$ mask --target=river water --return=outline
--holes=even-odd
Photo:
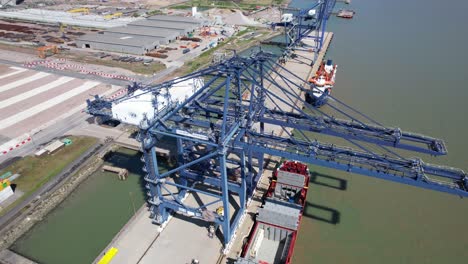
[[[434,158],[422,155],[423,160],[459,167],[468,171],[466,155],[468,128],[468,91],[466,83],[468,74],[468,35],[466,31],[468,2],[461,0],[437,1],[431,0],[395,1],[375,0],[354,0],[350,6],[337,4],[358,12],[353,20],[344,20],[333,17],[327,29],[336,33],[327,56],[339,64],[336,84],[333,95],[384,124],[445,139],[450,153],[446,157]],[[311,167],[317,182],[311,184],[306,207],[294,255],[294,263],[466,263],[468,240],[463,228],[468,220],[468,200],[449,195],[319,167]],[[138,175],[141,164],[138,155],[129,153],[117,158],[120,167],[124,158],[134,169],[126,182],[119,182],[115,177],[98,172],[84,183],[40,224],[15,244],[13,250],[44,263],[90,263],[133,214],[133,203],[137,208],[145,202]],[[309,1],[297,0],[292,5],[305,7]]]
[[[350,8],[357,12],[352,21],[332,17],[327,30],[333,31],[335,35],[327,56],[338,64],[337,82],[333,95],[384,124],[445,139],[449,152],[448,156],[436,158],[415,154],[426,161],[458,167],[468,171],[466,151],[468,147],[468,105],[466,101],[468,97],[468,51],[467,17],[468,2],[461,0],[439,1],[429,0],[395,1],[375,0],[353,0],[351,5],[337,4],[338,8]],[[466,263],[468,239],[462,231],[468,219],[468,200],[447,194],[425,190],[329,169],[312,167],[319,185],[312,183],[308,197],[308,201],[295,250],[294,263]],[[292,5],[305,7],[306,0],[293,1]]]
[[[118,180],[118,175],[108,172],[97,171],[76,188],[61,204],[45,217],[43,221],[36,225],[13,245],[12,249],[16,252],[40,263],[53,264],[76,264],[91,263],[108,244],[111,240],[140,207],[144,204],[145,194],[143,190],[140,153],[127,149],[122,149],[110,156],[106,163],[112,165],[129,169],[129,175],[126,181]]]

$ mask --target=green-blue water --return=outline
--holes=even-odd
[[[328,54],[339,66],[336,84],[333,95],[385,124],[446,139],[450,155],[442,158],[421,157],[425,160],[459,167],[468,171],[465,151],[468,147],[468,141],[465,137],[468,133],[468,106],[465,102],[468,98],[467,80],[468,72],[468,36],[467,32],[468,18],[465,13],[468,8],[468,2],[460,0],[438,1],[415,1],[354,0],[350,6],[343,6],[354,9],[357,13],[353,20],[331,19],[328,29],[336,33]],[[317,180],[325,184],[311,184],[308,201],[295,250],[294,263],[466,263],[468,242],[464,230],[468,217],[468,200],[449,195],[322,168],[311,168],[318,173]],[[114,178],[93,177],[106,182],[86,183],[79,187],[79,194],[68,199],[48,217],[15,245],[16,250],[46,263],[89,263],[102,249],[133,213],[128,191]],[[139,185],[135,183],[135,198],[141,194],[141,205],[143,198]],[[124,217],[116,217],[113,212],[123,212]],[[87,209],[81,209],[79,201],[85,202]],[[132,164],[140,168],[142,163],[138,160]],[[104,198],[104,203],[93,202]],[[60,214],[69,215],[59,219]]]
[[[36,225],[12,246],[13,250],[40,263],[51,264],[78,264],[91,263],[132,216],[144,203],[145,194],[142,189],[141,177],[142,173],[141,168],[140,154],[134,150],[121,149],[110,157],[107,163],[129,169],[129,178],[124,181],[119,180],[116,174],[98,171],[93,174],[74,190],[72,194],[68,197],[41,222]]]
[[[445,139],[450,153],[445,157],[436,158],[415,154],[427,161],[458,167],[468,171],[466,152],[468,141],[465,136],[468,132],[468,86],[468,53],[465,49],[468,45],[468,18],[465,13],[468,9],[468,2],[459,0],[439,1],[415,1],[354,0],[349,6],[342,4],[337,6],[356,10],[356,16],[351,20],[332,18],[327,29],[336,33],[327,57],[332,58],[339,66],[333,95],[384,124]],[[311,169],[320,173],[316,180],[336,188],[327,187],[323,184],[312,184],[308,196],[308,203],[302,223],[293,263],[466,263],[468,239],[464,234],[464,226],[468,219],[468,200],[454,196],[338,171],[316,167]]]

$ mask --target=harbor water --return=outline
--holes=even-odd
[[[351,21],[332,17],[327,29],[335,34],[327,56],[339,65],[333,96],[358,109],[384,124],[445,139],[448,145],[449,155],[438,158],[420,155],[425,161],[458,167],[468,171],[466,152],[468,141],[464,136],[468,134],[467,99],[468,53],[464,50],[468,45],[468,37],[466,33],[468,2],[461,0],[447,2],[431,0],[396,1],[372,0],[354,0],[350,6],[338,3],[338,7],[354,9],[357,13]],[[450,195],[323,168],[311,167],[313,175],[305,211],[294,253],[293,263],[465,263],[468,256],[466,249],[468,239],[463,231],[468,218],[468,200]],[[53,264],[66,263],[72,264],[91,263],[144,202],[144,193],[141,181],[141,163],[137,152],[123,149],[110,158],[110,164],[130,169],[127,181],[119,181],[115,174],[98,171],[81,184],[71,195],[42,221],[16,242],[12,250],[41,263]],[[293,6],[305,7],[311,1],[295,0]]]
[[[121,149],[109,157],[105,164],[112,165],[128,169],[129,173],[127,180],[121,182],[116,174],[99,170],[94,173],[81,184],[56,208],[15,243],[11,248],[16,252],[40,263],[51,264],[76,264],[91,263],[102,251],[125,224],[144,203],[145,195],[143,189],[140,153],[127,149]]]
[[[356,11],[355,18],[348,20],[332,17],[326,29],[336,33],[326,57],[338,64],[337,83],[333,91],[333,96],[369,115],[380,123],[444,139],[448,145],[449,155],[436,158],[412,152],[409,157],[419,156],[426,162],[437,163],[461,168],[468,172],[466,153],[468,128],[468,91],[467,87],[468,65],[468,36],[466,28],[468,18],[465,13],[468,8],[468,1],[454,0],[446,2],[417,0],[413,1],[355,0],[349,5],[337,4],[337,9],[348,8]],[[464,226],[468,219],[468,201],[452,195],[426,190],[330,169],[311,167],[314,172],[294,256],[294,263],[466,263],[468,239],[463,233]],[[297,0],[292,5],[305,7],[309,1]],[[331,139],[334,144],[342,141]]]

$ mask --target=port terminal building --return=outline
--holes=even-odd
[[[180,37],[195,31],[198,28],[203,25],[203,21],[190,17],[185,17],[161,15],[156,15],[143,20],[138,20],[123,26],[107,29],[101,32],[87,34],[76,40],[77,47],[86,49],[86,48],[113,52],[128,53],[128,54],[143,55],[151,50],[158,48],[161,45],[166,45],[174,41]]]

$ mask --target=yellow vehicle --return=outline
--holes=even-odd
[[[87,8],[78,8],[74,9],[68,10],[69,13],[78,13],[89,14],[89,9]]]
[[[121,12],[117,12],[117,13],[106,15],[103,17],[108,20],[120,17],[124,14]]]
[[[216,209],[216,213],[220,216],[224,216],[224,208],[221,206]]]
[[[10,181],[7,179],[2,179],[4,180],[0,180],[0,191],[1,191],[7,188],[11,185]]]

